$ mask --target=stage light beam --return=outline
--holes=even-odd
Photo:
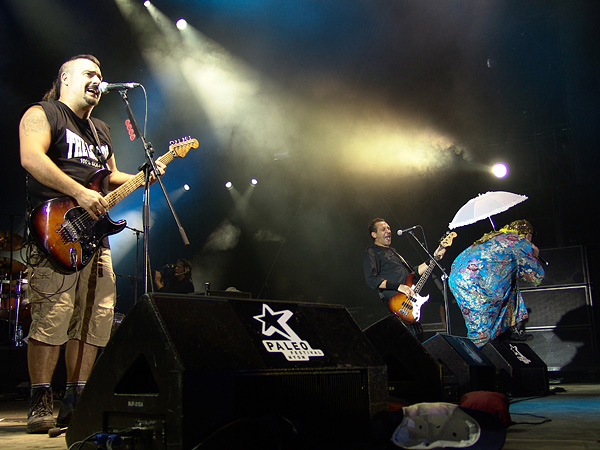
[[[356,97],[355,94],[343,96],[346,100],[323,100],[319,89],[313,89],[320,101],[307,100],[274,81],[189,24],[183,31],[152,4],[148,9],[161,33],[148,35],[138,14],[124,14],[138,28],[144,56],[170,93],[195,98],[206,116],[208,126],[212,127],[216,139],[224,145],[231,144],[232,130],[236,130],[236,150],[240,148],[238,158],[251,157],[258,165],[261,160],[289,157],[289,153],[280,151],[292,144],[298,148],[312,148],[315,141],[331,150],[317,154],[311,160],[319,167],[335,164],[343,170],[361,177],[373,170],[381,171],[380,160],[388,160],[388,172],[396,174],[403,170],[418,176],[451,166],[456,156],[456,149],[460,148],[462,159],[469,161],[469,150],[457,143],[455,137],[442,132],[433,124],[409,111],[402,113],[386,106],[385,100],[376,96]],[[332,93],[344,93],[348,87],[343,83],[326,80]],[[131,0],[115,0],[119,5]],[[179,91],[185,85],[185,94]],[[316,79],[320,87],[322,80]]]

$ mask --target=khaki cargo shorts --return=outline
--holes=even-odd
[[[104,347],[110,338],[116,299],[116,284],[109,247],[102,247],[79,273],[65,275],[55,271],[47,260],[37,250],[33,250],[30,257],[29,278],[29,297],[32,321],[28,338],[51,345],[61,345],[71,339],[76,339],[95,346]]]

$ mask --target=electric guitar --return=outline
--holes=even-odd
[[[404,321],[408,323],[414,323],[419,321],[420,317],[421,307],[429,300],[429,295],[425,296],[418,295],[420,291],[435,267],[435,261],[432,260],[425,271],[420,278],[413,290],[416,294],[411,298],[400,292],[394,295],[388,302],[388,307],[392,313],[399,317]],[[452,240],[458,235],[454,232],[450,232],[441,240],[440,245],[445,248],[452,246]],[[415,273],[411,273],[407,278],[404,284],[412,288]]]
[[[31,235],[37,245],[45,254],[56,270],[68,274],[82,269],[88,264],[98,249],[103,238],[122,231],[126,224],[125,219],[115,222],[105,213],[95,219],[77,203],[75,199],[66,196],[47,200],[36,207],[32,212],[29,218],[29,227]],[[128,181],[104,196],[110,209],[136,189],[144,184],[145,178],[145,172],[141,171]],[[191,148],[198,148],[198,140],[189,138],[171,144],[168,151],[157,160],[163,163],[167,164],[177,157],[183,158]],[[103,194],[104,179],[110,174],[109,170],[101,169],[90,176],[86,184],[87,187]]]

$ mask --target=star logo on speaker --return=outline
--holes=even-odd
[[[254,319],[262,323],[262,336],[271,337],[276,334],[286,339],[285,340],[263,339],[263,345],[269,353],[282,353],[288,361],[308,361],[310,357],[317,357],[325,355],[321,349],[313,349],[307,341],[301,339],[288,324],[289,319],[293,317],[293,313],[289,310],[275,311],[267,304],[262,304],[262,314],[253,316]]]

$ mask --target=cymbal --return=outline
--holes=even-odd
[[[21,236],[8,232],[4,231],[0,231],[0,251],[11,251],[11,249],[14,251],[21,249],[23,240]]]
[[[12,261],[12,268],[10,258],[4,257],[0,257],[0,275],[12,273],[13,275],[17,274],[21,271],[25,272],[27,266],[19,261],[15,260]]]

